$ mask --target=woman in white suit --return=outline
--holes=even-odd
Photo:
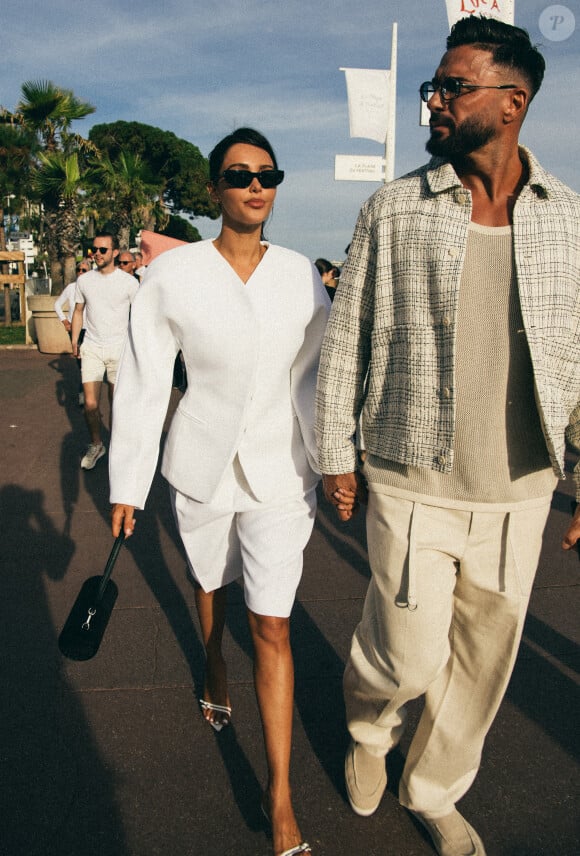
[[[227,584],[242,575],[255,659],[255,688],[263,726],[269,778],[262,806],[272,825],[274,855],[283,856],[312,852],[302,837],[293,811],[289,778],[294,672],[289,637],[289,617],[302,571],[303,550],[312,532],[316,506],[315,488],[319,478],[313,429],[315,384],[320,348],[330,305],[316,269],[304,256],[263,241],[263,229],[284,176],[268,141],[253,129],[241,128],[227,136],[211,151],[208,191],[223,213],[219,237],[167,251],[150,264],[132,308],[130,329],[117,380],[110,465],[113,534],[134,532],[134,508],[143,508],[156,467],[160,437],[170,395],[174,356],[182,350],[189,384],[171,424],[161,468],[169,483],[174,512],[196,586],[196,600],[206,653],[206,671],[202,713],[216,731],[230,723],[231,709],[222,644]]]

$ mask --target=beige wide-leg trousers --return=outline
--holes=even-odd
[[[470,787],[479,767],[484,740],[499,707],[513,669],[538,560],[551,497],[525,505],[525,509],[508,512],[469,511],[430,506],[377,492],[371,483],[367,519],[369,557],[372,574],[361,621],[355,632],[344,678],[344,688],[348,727],[352,738],[376,756],[384,755],[399,742],[406,721],[405,703],[425,693],[425,707],[409,750],[399,790],[400,804],[433,818],[445,816]]]

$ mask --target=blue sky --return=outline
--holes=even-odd
[[[316,0],[142,0],[139,8],[133,0],[90,2],[83,0],[20,0],[3,19],[0,64],[0,103],[11,110],[19,100],[22,81],[49,79],[95,105],[97,113],[75,126],[85,136],[93,124],[133,119],[171,131],[197,145],[206,156],[217,140],[238,125],[252,125],[268,135],[288,176],[279,191],[268,233],[269,239],[307,254],[341,260],[351,237],[360,204],[378,187],[378,183],[334,181],[334,154],[383,154],[381,145],[369,140],[349,139],[346,88],[340,67],[389,68],[392,24],[398,23],[398,77],[395,176],[403,174],[426,160],[424,146],[428,131],[419,126],[418,84],[431,77],[443,53],[448,26],[444,0],[328,0],[317,5]],[[547,59],[547,75],[524,126],[522,142],[530,146],[546,168],[580,192],[578,98],[580,94],[580,1],[569,0],[564,4],[576,17],[576,29],[566,40],[554,41],[541,33],[538,20],[550,2],[531,0],[515,0],[515,23],[526,28]],[[203,237],[215,237],[217,223],[199,219],[196,224]]]

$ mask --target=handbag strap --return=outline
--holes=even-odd
[[[121,531],[115,540],[105,567],[96,598],[96,603],[100,602],[104,594],[106,587],[111,575],[117,558],[125,538],[124,532],[121,529]]]

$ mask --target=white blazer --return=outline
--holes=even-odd
[[[299,495],[314,485],[319,477],[314,429],[314,399],[319,355],[330,303],[315,267],[304,256],[271,244],[246,285],[209,240],[173,249],[157,257],[149,267],[132,306],[129,331],[116,382],[110,460],[111,501],[143,508],[155,472],[161,434],[171,391],[173,364],[178,350],[183,351],[189,383],[172,421],[164,451],[162,473],[177,490],[201,502],[210,501],[224,473],[237,454],[249,484],[260,501]]]

